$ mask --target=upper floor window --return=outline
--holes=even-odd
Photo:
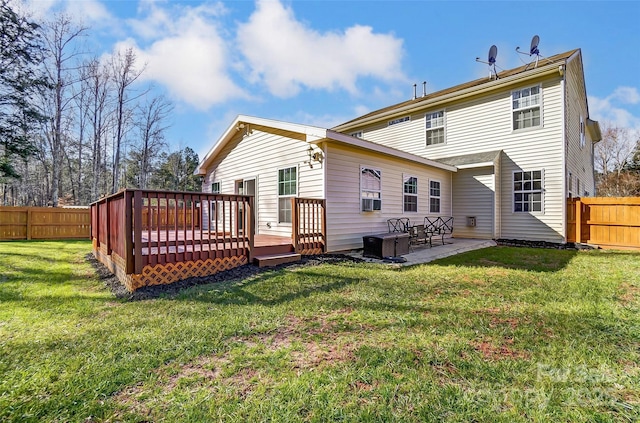
[[[221,191],[221,183],[219,182],[213,182],[211,188],[211,193],[216,194],[220,193]]]
[[[362,166],[361,169],[360,185],[361,189],[361,211],[368,211],[381,210],[381,170]]]
[[[513,187],[514,197],[514,212],[541,212],[543,201],[543,170],[537,170],[535,171],[518,171],[514,172],[514,183]]]
[[[403,212],[417,212],[417,201],[418,197],[417,184],[417,178],[412,176],[403,176]]]
[[[580,147],[583,148],[584,148],[586,144],[585,133],[585,127],[584,120],[582,116],[580,116],[580,129],[579,127],[580,135]]]
[[[291,198],[296,196],[297,192],[297,167],[289,167],[291,168],[280,169],[278,173],[278,219],[279,223],[292,223],[292,202]]]
[[[430,213],[440,213],[441,188],[439,181],[435,181],[431,180],[430,183],[430,197],[429,195],[430,203]]]
[[[438,112],[427,113],[425,117],[426,125],[426,145],[440,144],[445,142],[445,132],[444,111],[436,111]]]
[[[513,130],[539,126],[541,125],[541,89],[539,85],[518,90],[512,92]]]

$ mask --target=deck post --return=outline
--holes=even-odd
[[[327,200],[323,198],[321,208],[322,206],[322,213],[321,232],[322,238],[324,242],[322,248],[324,253],[328,252],[327,251],[327,219],[326,204]]]
[[[249,238],[248,240],[249,244],[248,262],[251,263],[253,262],[253,256],[255,237],[255,209],[254,211],[255,197],[253,196],[248,197],[250,213],[249,214],[248,230]]]
[[[299,204],[296,197],[291,197],[292,207],[292,243],[294,248],[294,252],[298,253],[299,247],[299,242],[298,244],[299,236],[299,228],[300,220],[298,204]]]
[[[575,220],[575,233],[576,243],[580,243],[582,242],[581,238],[582,218],[582,203],[580,199],[581,198],[576,198],[576,202],[575,203],[576,207]]]
[[[143,266],[142,261],[142,235],[141,237],[142,229],[142,193],[139,189],[134,191],[133,212],[134,214],[133,219],[134,253],[134,274],[141,274]]]
[[[124,245],[126,268],[126,274],[130,274],[134,273],[133,237],[133,226],[132,203],[133,191],[125,190],[123,194],[124,196],[124,204],[125,230]]]

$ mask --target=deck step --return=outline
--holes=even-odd
[[[301,255],[297,253],[290,252],[288,253],[280,253],[276,254],[264,255],[254,257],[254,264],[260,267],[268,267],[275,266],[286,263],[296,262],[301,259]]]

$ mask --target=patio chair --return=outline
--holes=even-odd
[[[431,245],[431,238],[425,229],[425,226],[421,224],[422,225],[415,225],[411,227],[410,236],[410,245],[417,245],[422,243],[426,244],[428,240],[430,247]]]
[[[404,233],[409,232],[410,228],[410,218],[393,218],[387,220],[388,228],[388,232],[391,233],[395,232]]]

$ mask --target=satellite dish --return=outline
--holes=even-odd
[[[491,65],[495,65],[497,56],[497,47],[494,45],[492,45],[489,50],[488,57],[488,63]]]
[[[539,55],[538,45],[540,40],[538,35],[534,35],[531,42],[530,47],[530,55]]]
[[[541,56],[538,47],[539,46],[540,38],[538,35],[534,35],[531,40],[529,53],[527,53],[520,51],[520,47],[516,47],[517,52],[523,55],[527,55],[530,57],[535,55],[534,69],[536,68],[539,60]],[[530,66],[532,62],[527,64],[526,69]],[[520,59],[525,63],[524,60]]]
[[[498,79],[496,67],[497,49],[496,45],[492,45],[489,50],[488,55],[487,61],[482,61],[478,56],[476,59],[477,62],[488,64],[490,73],[489,76],[490,80],[494,75],[496,79]]]

